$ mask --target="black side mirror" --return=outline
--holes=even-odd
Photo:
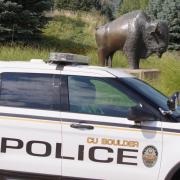
[[[167,102],[168,107],[171,111],[175,111],[178,105],[179,103],[180,105],[180,92],[176,92],[170,97],[169,98]]]
[[[155,121],[156,119],[155,115],[152,113],[151,112],[149,109],[145,108],[141,105],[136,105],[138,106],[134,106],[129,109],[128,114],[128,120],[132,120],[136,122],[147,121]]]

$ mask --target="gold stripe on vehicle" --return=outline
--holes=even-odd
[[[70,123],[72,123],[74,122],[65,122],[58,120],[60,121],[42,119],[30,118],[18,117],[4,116],[0,116],[0,121],[7,120],[17,121],[24,122],[29,122],[47,124],[59,124],[68,125],[68,127]],[[104,129],[116,130],[123,131],[136,132],[149,133],[153,134],[158,133],[158,134],[162,132],[159,130],[140,129],[135,128],[121,127],[109,127],[110,125],[109,126],[103,125],[93,125],[94,127]],[[180,133],[163,131],[163,135],[169,135],[180,136]],[[75,121],[74,124],[75,123],[76,123]],[[90,122],[89,124],[91,124]]]

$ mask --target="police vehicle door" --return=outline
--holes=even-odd
[[[117,180],[121,179],[128,180],[135,179],[142,180],[146,179],[147,180],[157,179],[161,160],[162,143],[161,122],[157,120],[155,121],[150,121],[142,122],[138,124],[127,119],[129,108],[139,105],[148,107],[149,112],[153,111],[150,106],[143,101],[143,99],[123,85],[115,78],[92,77],[95,75],[90,73],[86,74],[85,73],[80,76],[70,75],[64,77],[64,84],[66,84],[64,92],[69,92],[68,96],[64,94],[61,96],[68,97],[64,102],[65,105],[64,110],[61,115],[63,123],[62,128],[62,140],[63,144],[61,158],[62,156],[62,177],[71,178],[81,178],[102,179]],[[67,74],[64,70],[63,74]]]
[[[47,178],[52,179],[56,176],[60,177],[61,173],[61,159],[57,157],[58,155],[56,148],[61,141],[61,134],[60,111],[59,113],[60,105],[60,89],[59,82],[60,74],[58,70],[56,74],[44,73],[46,72],[41,73],[5,72],[1,73],[1,84],[0,107],[0,149],[0,175],[5,174],[7,175],[3,178],[18,179],[30,177],[33,180],[33,176],[40,178],[46,177]]]

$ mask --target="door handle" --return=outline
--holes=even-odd
[[[83,129],[92,130],[94,129],[94,126],[81,124],[77,123],[78,124],[71,124],[70,127],[72,128],[85,130]]]

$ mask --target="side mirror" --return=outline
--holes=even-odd
[[[136,122],[147,121],[155,121],[156,119],[154,114],[146,108],[145,108],[141,105],[136,105],[138,106],[134,106],[129,109],[128,114],[128,120],[131,120]]]
[[[174,111],[175,111],[177,107],[180,103],[180,92],[175,92],[167,101],[167,103],[169,110]]]

